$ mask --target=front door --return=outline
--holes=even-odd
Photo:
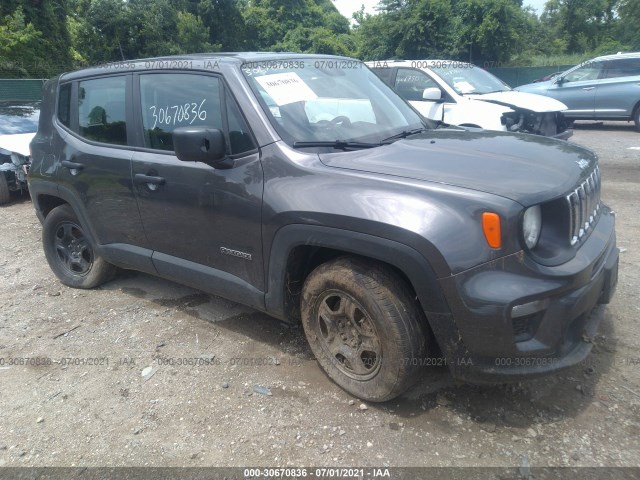
[[[398,68],[394,86],[397,93],[419,111],[421,115],[435,121],[447,121],[444,117],[444,98],[440,101],[432,101],[423,99],[423,93],[426,88],[436,88],[441,91],[441,95],[446,95],[442,91],[439,86],[431,77],[421,70],[410,68]]]
[[[158,273],[195,287],[258,307],[262,306],[264,283],[262,255],[261,219],[263,176],[259,153],[237,105],[219,76],[205,74],[160,72],[143,74],[134,77],[136,108],[144,151],[135,152],[132,163],[132,173],[144,229],[154,254],[153,261]],[[227,153],[234,163],[230,168],[217,169],[205,163],[180,161],[173,153],[172,132],[176,127],[205,126],[222,130],[227,140]]]
[[[594,118],[595,99],[603,68],[603,62],[588,62],[564,76],[557,79],[549,88],[548,95],[566,104],[569,109],[562,113],[569,118],[575,117],[580,118]]]

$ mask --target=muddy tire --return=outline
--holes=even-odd
[[[62,205],[52,210],[46,218],[43,224],[43,245],[46,258],[52,270],[62,283],[70,287],[88,289],[93,288],[111,279],[116,271],[116,267],[108,263],[96,253],[94,248],[73,210],[69,205]]]
[[[0,205],[3,205],[10,202],[10,194],[8,182],[6,176],[4,172],[0,172]]]
[[[361,399],[376,402],[386,401],[401,394],[417,381],[417,359],[424,358],[429,342],[428,333],[424,317],[403,280],[388,268],[350,257],[343,257],[317,267],[304,282],[301,308],[304,331],[315,357],[328,376],[343,389]]]

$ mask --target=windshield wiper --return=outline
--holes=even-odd
[[[293,148],[318,147],[328,147],[336,149],[361,149],[372,148],[380,146],[380,144],[374,143],[369,143],[349,141],[336,140],[332,141],[297,141],[293,143]]]
[[[383,144],[391,143],[396,140],[406,138],[409,136],[421,133],[430,130],[427,128],[422,127],[414,129],[411,130],[403,131],[395,135],[389,137],[381,141],[380,143]]]

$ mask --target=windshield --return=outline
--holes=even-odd
[[[0,102],[0,135],[18,134],[27,133],[35,133],[38,127],[39,111],[39,105],[26,103],[12,103]]]
[[[480,68],[470,64],[465,64],[465,66],[452,68],[445,65],[438,68],[430,67],[436,73],[460,95],[473,94],[483,94],[506,91],[512,90],[507,84],[488,72]]]
[[[307,142],[343,142],[378,144],[391,136],[425,127],[421,117],[414,111],[360,61],[354,60],[330,58],[326,59],[315,59],[276,60],[243,64],[242,71],[260,100],[272,123],[284,141],[293,146],[299,146]]]

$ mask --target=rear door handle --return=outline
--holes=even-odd
[[[81,170],[85,167],[84,166],[83,164],[70,161],[64,159],[61,163],[62,166],[71,170]]]
[[[134,182],[137,184],[160,185],[165,185],[165,178],[157,176],[153,176],[141,174],[135,174],[134,178]]]
[[[596,88],[594,87],[585,87],[582,89],[586,91],[590,91]]]

